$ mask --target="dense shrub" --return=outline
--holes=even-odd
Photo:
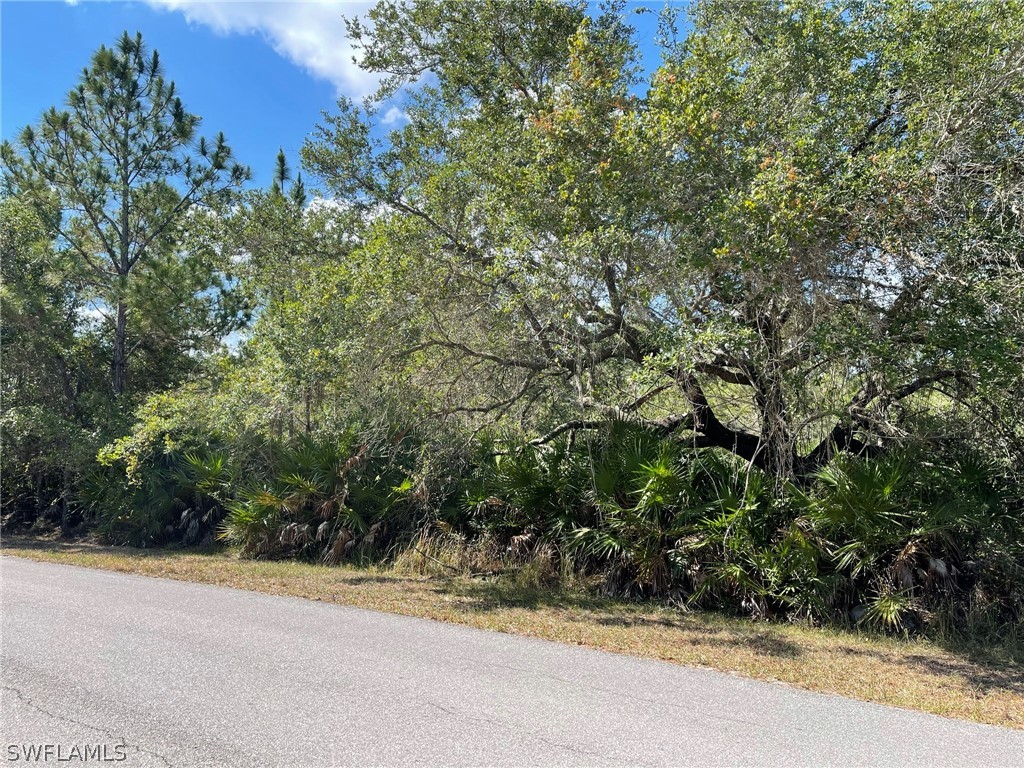
[[[372,555],[385,547],[394,537],[409,533],[415,525],[417,494],[411,459],[400,438],[384,443],[372,442],[354,430],[338,438],[300,438],[295,446],[281,446],[277,452],[275,470],[245,485],[228,504],[229,511],[220,534],[224,540],[240,546],[244,555],[270,557],[293,556],[335,564],[347,558]]]
[[[998,466],[961,446],[895,448],[873,458],[840,457],[816,474],[806,488],[788,484],[780,491],[761,471],[721,451],[692,448],[619,423],[586,441],[500,452],[482,467],[468,494],[469,508],[479,530],[503,537],[510,549],[544,544],[581,566],[606,574],[606,590],[618,594],[669,598],[680,604],[725,609],[761,617],[805,617],[817,620],[846,619],[900,629],[918,628],[931,621],[962,620],[980,603],[1001,622],[1018,622],[1024,617],[1024,541],[1019,504]]]
[[[223,516],[233,480],[232,470],[225,452],[184,453],[171,450],[155,451],[144,457],[135,457],[129,469],[122,458],[107,458],[107,463],[85,477],[79,495],[80,501],[95,521],[95,532],[106,542],[142,547],[171,543],[195,544],[210,540]]]
[[[86,480],[82,497],[104,540],[141,546],[211,541],[216,537],[252,557],[292,557],[331,563],[385,558],[411,542],[457,570],[467,563],[500,563],[503,571],[542,561],[547,575],[583,572],[602,577],[606,593],[770,618],[854,622],[907,631],[934,625],[953,629],[986,622],[994,627],[1018,624],[1024,616],[1024,537],[1021,498],[1001,466],[962,444],[943,442],[892,446],[872,457],[840,456],[799,485],[773,483],[767,474],[723,450],[697,448],[623,421],[537,446],[514,440],[476,442],[477,462],[460,464],[453,450],[442,454],[437,442],[390,429],[353,426],[344,431],[260,442],[235,435],[230,441],[183,428],[174,408],[154,401],[131,435],[101,452],[102,468]]]
[[[79,499],[94,517],[99,537],[112,543],[145,546],[173,543],[193,544],[218,538],[239,546],[245,555],[267,557],[316,557],[333,564],[354,552],[365,554],[376,550],[394,535],[411,533],[415,511],[427,502],[425,484],[416,480],[416,455],[409,440],[401,435],[386,440],[372,437],[372,430],[352,428],[341,434],[302,435],[288,440],[265,440],[258,446],[244,435],[232,441],[183,427],[175,409],[159,398],[151,401],[132,434],[100,451],[100,468],[86,477]]]
[[[995,577],[997,561],[1017,572],[1019,583],[1024,550],[1019,507],[999,477],[998,468],[963,448],[929,453],[901,450],[868,460],[843,458],[819,472],[813,492],[802,499],[806,516],[822,540],[837,582],[832,604],[866,620],[896,627],[929,619],[932,611],[951,599],[954,604],[998,597],[1011,621],[1024,617],[1021,593]]]
[[[78,504],[95,523],[95,530],[101,539],[112,543],[145,546],[173,543],[195,544],[211,538],[224,513],[224,502],[232,493],[233,473],[240,468],[236,457],[241,453],[243,444],[233,436],[229,439],[198,421],[190,400],[173,393],[151,397],[138,411],[138,420],[129,434],[99,450],[94,469],[83,477],[77,497]]]
[[[98,446],[97,435],[48,408],[37,406],[8,408],[0,417],[0,508],[4,527],[18,528],[36,524],[60,525],[64,529],[78,525],[82,520],[80,506],[76,504],[75,491],[84,471],[93,464]]]

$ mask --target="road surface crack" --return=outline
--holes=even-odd
[[[615,757],[599,752],[586,750],[577,746],[558,741],[552,740],[537,732],[500,720],[490,718],[473,716],[444,706],[433,701],[424,701],[430,706],[454,717],[473,722],[484,723],[497,726],[506,730],[524,734],[550,746],[583,756],[596,757],[608,760],[615,761]]]
[[[170,766],[174,765],[165,756],[153,751],[131,743],[122,735],[116,733],[112,730],[93,725],[49,710],[36,703],[19,689],[9,685],[4,685],[3,690],[13,693],[22,704],[54,720],[65,722],[100,733],[109,738],[119,742],[120,746],[130,749],[140,754],[148,754],[160,760],[165,765]]]

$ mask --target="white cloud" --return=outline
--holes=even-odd
[[[324,0],[304,2],[262,2],[258,0],[145,0],[152,7],[181,13],[192,23],[204,24],[220,34],[261,34],[278,53],[315,75],[332,83],[339,94],[359,98],[369,95],[376,89],[380,77],[361,70],[353,61],[354,51],[347,37],[342,16],[352,17],[364,14],[374,3],[360,0]]]
[[[409,115],[403,110],[396,106],[391,106],[381,118],[381,123],[385,125],[393,125],[402,122],[408,122],[410,119]]]
[[[307,210],[311,213],[315,213],[323,210],[344,212],[350,209],[351,205],[348,201],[320,196],[316,196],[310,202]]]

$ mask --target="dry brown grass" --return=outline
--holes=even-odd
[[[740,619],[602,599],[587,594],[533,588],[508,579],[475,579],[462,576],[421,576],[406,568],[404,573],[379,568],[325,567],[301,563],[246,561],[224,552],[145,551],[100,547],[92,544],[10,539],[3,542],[3,553],[39,560],[286,595],[444,621],[724,671],[864,700],[982,722],[1024,729],[1024,667],[994,653],[984,660],[923,640],[912,641],[791,625],[766,625]]]

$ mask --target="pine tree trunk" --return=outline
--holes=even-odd
[[[310,436],[311,433],[311,395],[310,386],[307,384],[304,388],[305,412],[305,433]]]
[[[114,344],[111,371],[112,390],[117,397],[124,392],[126,379],[127,313],[127,307],[124,301],[119,301],[117,305],[114,338]]]

